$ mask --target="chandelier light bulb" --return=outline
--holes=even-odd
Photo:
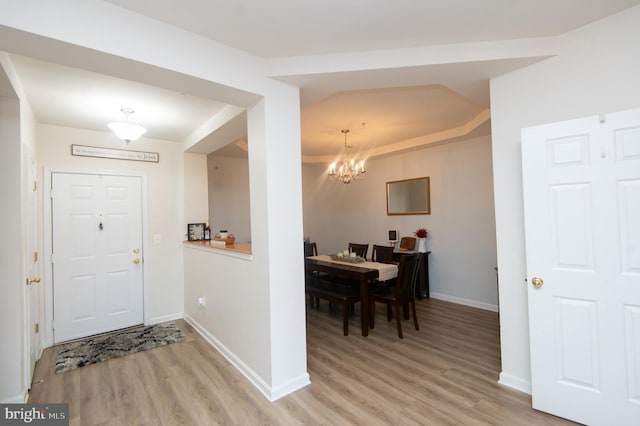
[[[340,162],[340,167],[336,170],[336,163],[333,163],[329,166],[328,175],[331,180],[336,180],[345,184],[348,184],[355,180],[363,177],[366,171],[364,165],[364,159],[357,164],[355,158],[348,159],[347,153],[349,146],[347,143],[347,137],[348,129],[341,130],[345,137],[344,146],[345,147],[344,158]]]

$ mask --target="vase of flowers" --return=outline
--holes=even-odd
[[[423,253],[427,251],[426,246],[426,239],[428,235],[428,230],[425,228],[418,228],[414,233],[414,234],[417,239],[417,249],[419,252],[423,252]]]

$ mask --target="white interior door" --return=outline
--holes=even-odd
[[[141,210],[141,177],[90,174],[52,173],[52,208],[54,323],[54,339],[56,343],[127,327],[143,323],[142,215]]]
[[[30,384],[36,363],[41,350],[39,329],[41,305],[41,288],[38,266],[37,239],[37,224],[36,215],[37,211],[36,194],[36,164],[31,152],[27,146],[23,144],[23,185],[25,232],[24,238],[25,244],[23,253],[25,269],[25,332],[26,355],[27,359],[25,363],[25,383]]]
[[[534,408],[590,425],[640,425],[640,110],[607,115],[603,121],[595,117],[523,129],[522,150],[532,382],[532,399]]]

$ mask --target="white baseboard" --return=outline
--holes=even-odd
[[[185,313],[184,320],[189,324],[210,344],[219,352],[238,370],[271,402],[275,401],[310,384],[310,378],[307,372],[295,378],[284,384],[274,388],[263,381],[256,373],[212,335],[200,324],[194,319]]]
[[[469,299],[461,298],[444,294],[431,292],[430,295],[431,298],[437,299],[454,303],[473,307],[494,312],[499,312],[499,306],[473,300]]]
[[[498,383],[509,387],[524,393],[531,395],[531,382],[512,375],[502,372],[501,371]]]
[[[183,319],[184,315],[183,312],[181,312],[151,318],[147,321],[146,325],[153,325],[170,321],[178,320],[179,319]]]

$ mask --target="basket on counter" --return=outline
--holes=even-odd
[[[214,239],[216,241],[220,241],[225,242],[226,245],[233,245],[235,242],[235,237],[232,235],[225,238],[222,238],[218,236],[215,236]]]

